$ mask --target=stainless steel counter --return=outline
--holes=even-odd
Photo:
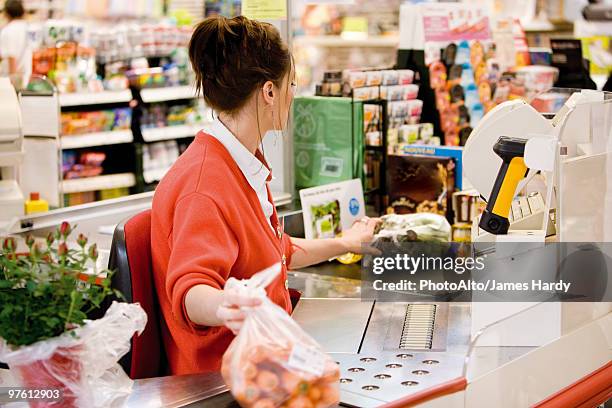
[[[303,296],[293,314],[294,319],[339,363],[341,371],[341,406],[375,407],[461,376],[469,344],[470,310],[469,304],[456,303],[418,304],[373,302],[360,300],[361,281],[348,277],[359,277],[359,265],[342,265],[335,263],[328,263],[289,274],[290,286],[302,291]],[[217,373],[189,376],[166,377],[136,381],[133,393],[128,400],[128,407],[214,407],[237,407]],[[431,316],[423,314],[431,310]]]

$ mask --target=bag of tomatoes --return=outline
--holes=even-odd
[[[254,275],[251,279],[239,281],[231,278],[226,282],[226,288],[234,286],[261,297],[262,301],[259,306],[244,308],[246,317],[241,329],[224,354],[222,362],[222,375],[232,394],[243,408],[323,408],[336,405],[339,401],[339,367],[322,349],[320,345],[300,328],[284,309],[275,304],[266,296],[265,287],[275,279],[280,272],[280,263]]]

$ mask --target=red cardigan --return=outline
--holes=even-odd
[[[188,290],[195,285],[203,284],[222,289],[229,276],[240,279],[249,278],[255,273],[285,258],[281,276],[268,287],[268,297],[291,313],[291,303],[286,285],[287,269],[292,252],[291,240],[287,235],[274,233],[266,219],[257,196],[225,147],[214,137],[200,132],[190,146],[180,157],[158,186],[153,199],[151,232],[153,269],[156,288],[163,317],[162,334],[171,373],[175,375],[219,370],[223,353],[234,337],[228,328],[197,326],[188,319],[183,301]],[[279,225],[275,211],[270,221],[275,228]],[[267,166],[259,153],[258,158]]]

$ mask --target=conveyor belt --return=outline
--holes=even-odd
[[[341,371],[341,403],[346,406],[375,407],[461,376],[469,341],[469,305],[459,303],[389,303],[366,301],[358,299],[301,299],[293,315],[294,319],[323,346],[339,363]]]

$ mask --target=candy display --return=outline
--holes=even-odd
[[[502,72],[496,56],[497,51],[494,44],[486,46],[478,41],[462,41],[458,43],[450,43],[445,49],[441,60],[433,62],[429,65],[430,85],[435,94],[436,107],[439,113],[441,130],[444,134],[445,145],[464,145],[472,130],[486,113],[499,103],[518,98],[531,99],[540,93],[552,87],[558,71],[550,66],[519,66],[512,72]]]
[[[132,114],[131,108],[118,108],[109,110],[85,112],[61,112],[61,132],[62,136],[66,136],[98,132],[122,130],[130,129]]]

